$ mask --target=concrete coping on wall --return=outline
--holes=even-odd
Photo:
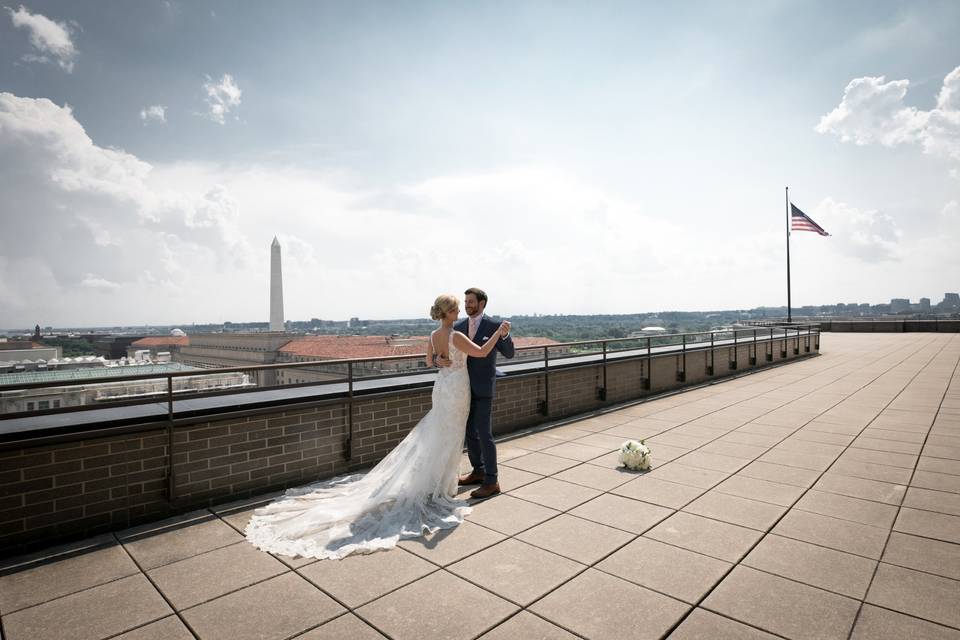
[[[54,436],[85,435],[95,430],[100,436],[105,429],[121,431],[125,428],[141,428],[155,424],[159,426],[168,424],[168,407],[166,401],[55,413],[0,420],[0,444]],[[297,406],[340,401],[349,395],[347,382],[311,384],[192,398],[174,398],[173,415],[177,422],[202,421],[225,413],[254,412],[283,405]],[[605,358],[608,363],[652,357],[672,356],[718,348],[740,346],[754,343],[754,336],[740,338],[686,343],[682,345],[664,345],[648,348],[608,351]],[[436,372],[353,380],[354,397],[425,388],[436,381]],[[548,366],[551,371],[596,365],[604,361],[604,354],[599,351],[586,354],[564,354],[550,357]],[[498,362],[498,374],[508,377],[542,374],[545,367],[543,357],[515,362],[503,360]],[[818,335],[816,331],[806,330],[771,336],[761,329],[756,335],[756,343],[761,344]]]
[[[822,332],[851,332],[855,333],[870,332],[888,333],[917,332],[960,333],[960,319],[934,319],[930,320],[905,318],[903,319],[865,319],[837,320],[821,321],[819,325]]]

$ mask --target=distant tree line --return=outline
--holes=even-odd
[[[44,345],[54,347],[61,346],[63,357],[75,357],[79,356],[90,355],[94,353],[94,348],[92,343],[84,339],[59,337],[55,338],[44,337],[43,342]]]

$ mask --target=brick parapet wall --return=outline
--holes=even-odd
[[[902,320],[841,320],[823,321],[819,323],[822,332],[850,332],[863,333],[882,332],[886,333],[893,332],[899,333],[906,332],[926,332],[955,333],[960,332],[960,320],[953,319],[935,320],[915,320],[906,319]]]
[[[177,500],[168,502],[168,433],[157,425],[119,435],[0,451],[0,556],[59,541],[120,529],[190,510],[294,486],[373,466],[398,444],[431,408],[431,388],[382,393],[354,399],[352,457],[346,460],[346,442],[349,429],[348,406],[344,401],[229,418],[175,427],[173,468]],[[757,345],[757,365],[749,365],[753,346],[744,343],[736,349],[737,369],[730,369],[734,349],[725,346],[714,349],[714,375],[707,374],[708,350],[687,352],[685,383],[677,380],[683,358],[674,354],[655,356],[649,364],[645,359],[608,362],[605,402],[598,392],[603,383],[603,366],[596,364],[552,371],[549,380],[549,416],[542,413],[547,385],[542,374],[516,375],[499,380],[493,414],[494,433],[502,435],[649,395],[767,365],[764,343]],[[786,359],[807,355],[802,337],[798,356],[793,353],[794,339],[789,340]],[[773,363],[782,360],[782,340],[773,342]],[[809,354],[817,350],[811,338]]]

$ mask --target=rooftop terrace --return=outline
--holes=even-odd
[[[451,532],[404,542],[395,550],[333,562],[273,557],[250,547],[241,533],[253,508],[271,496],[199,511],[167,521],[102,535],[84,542],[4,561],[0,585],[2,640],[76,639],[351,638],[752,638],[960,638],[960,334],[830,334],[821,336],[821,355],[638,404],[500,442],[502,495],[477,505],[467,522]],[[618,469],[615,450],[627,438],[646,438],[653,451],[654,469],[642,475]]]

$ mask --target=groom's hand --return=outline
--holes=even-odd
[[[449,367],[451,364],[451,360],[444,356],[439,355],[434,358],[434,363],[436,367],[440,368]]]

